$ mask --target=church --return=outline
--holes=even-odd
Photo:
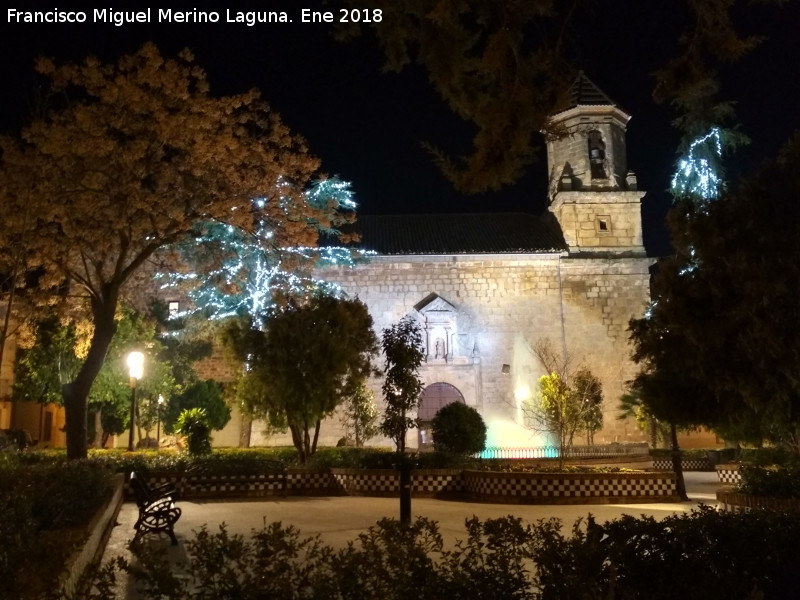
[[[596,444],[645,441],[634,422],[617,420],[617,403],[626,383],[635,373],[627,331],[629,319],[642,315],[649,301],[649,269],[653,261],[646,256],[642,237],[641,202],[644,195],[626,161],[626,129],[630,116],[582,73],[571,87],[569,103],[552,115],[551,128],[563,133],[547,141],[549,184],[549,211],[545,214],[481,214],[358,216],[359,247],[377,253],[365,265],[327,267],[317,276],[340,285],[348,297],[358,297],[367,305],[378,333],[407,315],[417,320],[424,336],[425,360],[419,373],[425,387],[419,405],[420,428],[410,433],[406,444],[412,448],[430,445],[430,421],[439,409],[450,402],[463,402],[477,409],[488,425],[488,447],[530,447],[551,444],[544,434],[523,427],[522,406],[537,393],[539,377],[546,373],[533,348],[544,341],[578,367],[585,366],[602,381],[604,396],[604,428],[593,437]],[[343,433],[334,416],[323,423],[319,444],[334,445]],[[292,443],[281,436],[263,439],[253,423],[252,445]],[[379,379],[371,382],[379,409],[382,403]],[[235,445],[222,431],[215,443]],[[390,445],[387,439],[375,439],[372,444]]]
[[[547,343],[558,355],[569,358],[574,368],[586,367],[602,382],[604,426],[592,440],[597,444],[643,442],[646,437],[631,420],[618,420],[617,404],[626,382],[635,375],[627,329],[630,318],[642,315],[649,301],[650,258],[646,256],[642,237],[641,204],[643,195],[626,160],[626,129],[630,116],[581,73],[571,88],[568,102],[552,115],[549,130],[561,133],[547,140],[549,211],[543,213],[358,216],[359,248],[375,252],[366,264],[326,267],[315,275],[339,285],[348,297],[357,297],[367,305],[378,333],[407,316],[416,319],[423,333],[425,360],[419,372],[424,384],[418,415],[421,427],[408,433],[407,448],[424,448],[431,445],[430,422],[441,406],[460,401],[478,410],[488,426],[488,448],[529,448],[553,444],[545,433],[524,427],[523,408],[538,392],[538,379],[547,372],[534,351],[539,344]],[[224,430],[213,433],[213,446],[238,446],[243,438],[251,445],[292,445],[289,433],[267,436],[261,423],[252,423],[249,434],[243,433],[244,421],[237,410]],[[63,445],[63,410],[51,407],[16,426],[39,432],[44,445]],[[231,378],[231,366],[216,355],[200,364],[202,375],[223,381]],[[322,422],[319,445],[335,445],[345,434],[336,414]],[[370,381],[378,407],[382,410],[381,379]],[[388,438],[371,439],[370,445],[391,446]],[[125,445],[126,436],[120,436],[115,445]],[[2,402],[3,418],[11,407]]]

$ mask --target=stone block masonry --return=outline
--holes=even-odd
[[[425,385],[442,382],[458,387],[468,405],[474,406],[486,416],[495,414],[514,420],[519,404],[514,392],[523,386],[534,391],[544,369],[531,351],[539,340],[547,338],[559,351],[565,349],[576,365],[585,365],[602,380],[606,401],[604,430],[594,438],[597,443],[639,441],[643,439],[634,425],[616,420],[616,402],[623,390],[624,382],[635,374],[626,333],[629,320],[642,314],[649,300],[649,259],[641,257],[577,258],[555,254],[423,256],[381,256],[355,268],[337,267],[319,271],[316,275],[341,285],[346,293],[365,302],[374,320],[377,334],[407,315],[415,315],[431,328],[432,317],[422,314],[433,297],[445,301],[436,311],[437,318],[446,320],[449,355],[436,359],[434,349],[427,348],[429,358],[420,371]],[[371,382],[376,395],[380,399],[380,380]],[[503,374],[503,365],[510,365],[510,373]]]

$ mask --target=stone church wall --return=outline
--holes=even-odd
[[[448,383],[459,389],[466,403],[479,409],[487,421],[520,421],[519,399],[535,394],[538,379],[545,371],[531,350],[539,340],[547,338],[560,352],[565,344],[576,367],[585,364],[602,380],[605,394],[604,430],[595,436],[595,443],[638,441],[643,439],[634,424],[617,421],[616,405],[625,381],[634,375],[626,331],[629,318],[641,315],[648,301],[648,258],[578,259],[545,254],[531,255],[380,257],[352,269],[341,267],[327,269],[318,275],[340,284],[348,295],[358,297],[367,304],[378,332],[407,315],[423,315],[432,301],[440,302],[436,313],[450,315],[449,355],[440,357],[429,339],[428,361],[419,372],[425,384]],[[320,444],[333,444],[342,434],[335,418],[324,423]],[[526,431],[518,444],[538,445],[546,442]],[[371,383],[380,407],[380,379]],[[418,443],[414,432],[407,441],[413,447]],[[374,440],[377,444],[389,445],[388,440]]]

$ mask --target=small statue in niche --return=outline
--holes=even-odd
[[[436,338],[434,345],[434,359],[445,359],[445,346],[443,338]]]

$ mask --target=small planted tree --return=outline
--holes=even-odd
[[[382,347],[385,357],[385,376],[382,389],[386,406],[383,420],[380,427],[382,433],[393,440],[398,453],[405,453],[405,443],[408,430],[417,426],[417,420],[408,415],[417,408],[423,385],[418,375],[418,370],[424,359],[421,331],[418,324],[412,319],[407,317],[382,332]]]
[[[535,430],[546,432],[554,438],[557,445],[561,465],[573,444],[577,434],[586,434],[588,444],[593,442],[593,435],[602,428],[603,420],[602,408],[603,402],[602,383],[585,366],[576,370],[572,368],[572,357],[567,354],[560,356],[547,339],[537,342],[534,352],[548,372],[538,380],[539,396],[528,401],[523,408],[526,425]]]
[[[487,429],[483,419],[477,410],[460,402],[453,402],[439,410],[432,421],[432,429],[434,440],[434,449],[438,452],[446,452],[468,456],[478,454],[485,449]]]
[[[164,413],[164,426],[166,431],[171,431],[175,429],[179,416],[186,410],[196,408],[202,408],[205,412],[209,427],[213,430],[222,430],[231,418],[231,412],[223,398],[222,384],[214,380],[201,380],[193,383],[182,392],[170,399]]]
[[[286,424],[302,463],[315,452],[322,420],[332,415],[347,396],[373,371],[372,358],[377,349],[377,339],[372,329],[372,319],[365,305],[357,299],[343,299],[315,293],[308,298],[290,301],[287,306],[273,311],[266,322],[266,331],[238,327],[229,332],[230,342],[236,353],[246,361],[247,369],[239,383],[237,393],[249,414],[264,418],[273,425]]]
[[[356,388],[352,394],[347,397],[343,406],[344,410],[342,421],[347,439],[352,441],[356,447],[362,447],[364,443],[376,435],[379,431],[378,419],[379,413],[374,401],[374,393],[367,386],[363,380]]]
[[[405,455],[407,430],[417,426],[417,419],[409,417],[410,412],[417,408],[423,385],[418,375],[418,370],[424,358],[421,333],[418,323],[407,316],[382,332],[382,347],[385,358],[385,377],[382,389],[386,406],[380,430],[394,441],[398,457],[397,463],[400,473],[400,522],[407,526],[411,524],[411,464]]]
[[[176,423],[175,428],[176,433],[186,436],[187,440],[187,446],[189,454],[193,456],[202,456],[211,454],[211,430],[205,410],[200,408],[186,409],[180,414]]]

